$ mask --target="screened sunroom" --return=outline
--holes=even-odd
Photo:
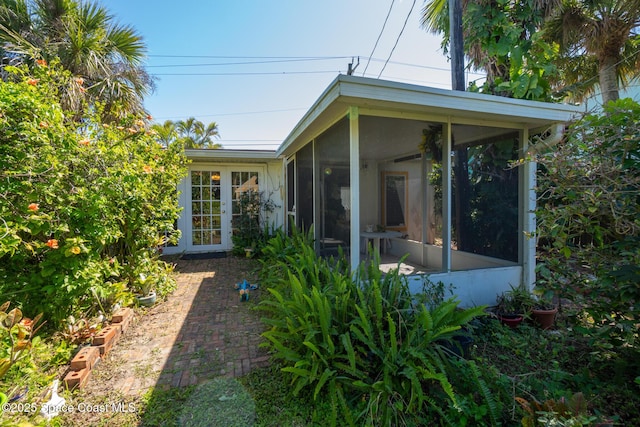
[[[540,138],[558,138],[563,125],[579,112],[576,107],[510,99],[466,92],[456,92],[351,76],[339,76],[322,95],[289,135],[277,152],[284,162],[286,187],[286,214],[290,223],[302,229],[313,226],[318,254],[330,256],[340,249],[351,258],[352,267],[374,255],[380,254],[382,268],[396,267],[402,257],[401,270],[417,288],[425,278],[453,285],[463,304],[492,304],[497,294],[513,285],[534,283],[535,243],[534,193],[535,165],[528,163],[516,167],[513,163],[524,156],[531,141]]]

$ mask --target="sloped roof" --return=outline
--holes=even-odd
[[[583,108],[562,104],[556,104],[508,98],[469,92],[447,90],[362,77],[339,75],[327,88],[301,119],[276,151],[276,156],[289,155],[325,130],[345,115],[351,106],[357,106],[361,115],[389,116],[446,121],[450,120],[454,123],[471,123],[510,127],[517,129],[537,129],[556,123],[568,122],[581,113]]]

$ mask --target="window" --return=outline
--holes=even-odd
[[[247,218],[253,219],[250,225],[260,229],[261,200],[262,196],[259,190],[259,171],[231,171],[232,187],[232,222],[235,234],[237,226],[241,223],[243,214]],[[243,213],[243,209],[249,210]]]
[[[397,230],[406,230],[407,218],[407,211],[408,201],[407,186],[408,172],[382,172],[382,223],[385,228]]]

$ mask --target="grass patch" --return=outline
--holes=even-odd
[[[511,389],[506,397],[512,403],[517,396],[530,401],[567,400],[575,393],[583,393],[587,400],[589,414],[598,418],[612,420],[627,425],[640,425],[640,397],[638,385],[634,384],[634,378],[640,371],[640,363],[637,359],[637,351],[631,348],[605,351],[591,345],[589,338],[569,328],[561,328],[551,331],[544,331],[525,323],[515,329],[509,328],[492,319],[483,319],[474,335],[475,345],[473,356],[477,363],[492,367],[511,382]],[[517,406],[508,405],[512,407],[510,418],[517,424],[523,415]]]
[[[236,380],[231,378],[217,378],[200,385],[189,395],[182,408],[179,418],[179,425],[186,427],[231,426],[253,426],[255,422],[255,405],[253,399],[240,383]]]
[[[217,378],[197,386],[181,387],[174,387],[163,390],[159,388],[151,389],[143,398],[140,421],[140,426],[151,427],[163,427],[234,426],[241,427],[254,425],[256,416],[254,400],[241,383],[234,379],[226,378]]]
[[[179,426],[178,417],[186,403],[196,388],[194,385],[187,387],[181,387],[171,388],[164,390],[156,387],[149,390],[143,397],[143,406],[140,411],[142,412],[140,426],[156,427],[166,427]]]
[[[284,427],[297,427],[313,425],[325,425],[324,421],[330,418],[331,406],[320,398],[315,402],[310,396],[303,392],[298,396],[292,396],[290,380],[290,375],[280,372],[281,366],[274,363],[272,366],[255,370],[238,379],[253,397],[255,401],[256,419],[255,427],[279,426]]]

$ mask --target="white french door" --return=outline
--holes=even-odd
[[[261,188],[260,180],[264,173],[263,167],[223,166],[198,166],[191,170],[187,179],[187,194],[190,200],[185,200],[185,204],[182,240],[186,242],[186,252],[201,252],[226,251],[232,249],[233,218],[241,214],[240,198],[243,193],[250,191],[260,192]]]
[[[227,171],[219,167],[207,168],[201,167],[196,170],[190,170],[189,180],[190,202],[186,205],[185,213],[188,220],[186,231],[187,251],[194,252],[201,252],[226,250],[230,248],[230,215],[228,211],[228,193],[229,189]]]

